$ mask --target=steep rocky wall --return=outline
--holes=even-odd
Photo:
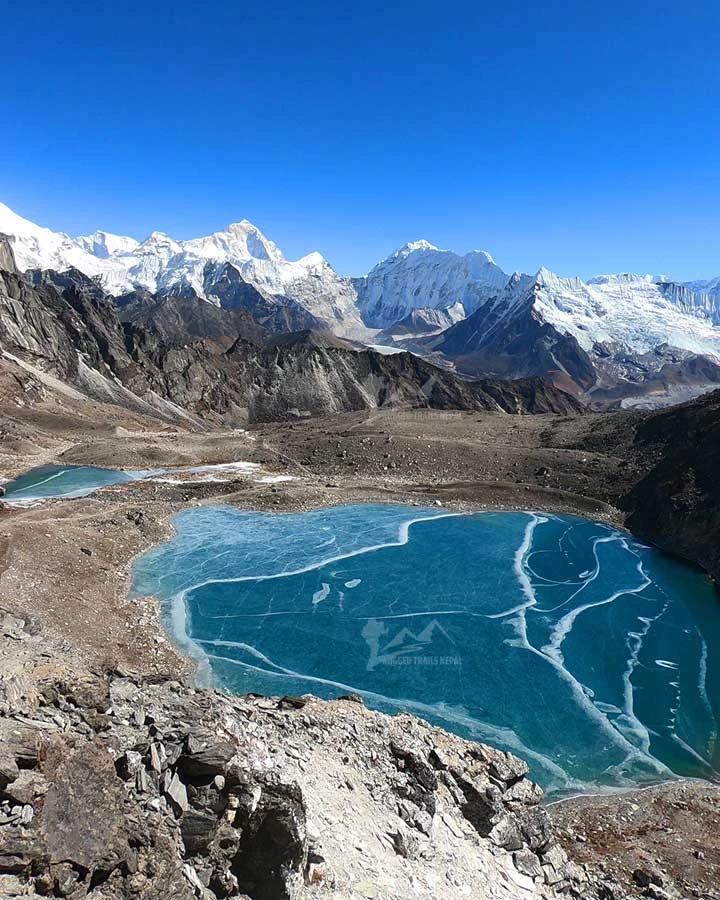
[[[18,271],[10,242],[6,235],[0,233],[0,270],[14,274],[18,274]]]
[[[650,460],[649,469],[623,500],[629,528],[665,550],[703,567],[720,584],[720,435],[720,390],[697,400],[644,418],[637,427],[631,453],[635,456]]]

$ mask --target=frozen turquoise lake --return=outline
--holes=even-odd
[[[261,474],[261,467],[257,464],[245,461],[232,462],[149,470],[133,469],[124,470],[80,465],[64,465],[52,464],[36,467],[17,477],[2,483],[5,492],[3,498],[5,502],[18,506],[38,504],[51,499],[70,500],[90,495],[99,490],[116,485],[150,480],[171,483],[185,483],[229,480],[241,476],[253,476],[259,483],[289,480],[287,476],[267,474]]]
[[[155,471],[145,470],[126,471],[89,466],[61,466],[53,464],[34,468],[3,485],[5,489],[4,499],[10,503],[27,504],[54,498],[71,499],[86,496],[101,488],[127,482],[143,480],[153,475]]]
[[[714,778],[720,763],[716,734],[720,703],[720,605],[708,578],[608,526],[575,517],[524,513],[448,514],[438,510],[388,505],[355,505],[297,514],[269,514],[222,507],[199,507],[175,517],[176,537],[138,559],[134,572],[134,594],[159,596],[168,628],[181,648],[197,658],[206,677],[231,692],[313,693],[326,698],[356,691],[369,706],[389,712],[410,711],[459,734],[513,750],[530,761],[533,776],[552,793],[641,784],[681,775]]]

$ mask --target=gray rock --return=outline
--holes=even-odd
[[[522,834],[530,849],[534,851],[545,851],[554,840],[554,834],[551,822],[545,809],[540,807],[532,807],[517,815]]]
[[[652,898],[652,900],[675,900],[680,897],[680,894],[675,891],[672,892],[652,882],[647,888],[645,893],[647,897]]]
[[[23,825],[28,825],[32,821],[34,814],[34,807],[30,804],[25,804],[22,809],[20,816],[20,820]]]
[[[542,868],[546,882],[551,885],[557,884],[565,879],[568,873],[567,862],[567,857],[563,849],[557,844],[553,844],[545,849],[541,854]]]
[[[528,764],[523,760],[509,753],[504,753],[496,752],[490,761],[489,766],[490,774],[509,785],[513,784],[523,778],[528,774],[529,770]]]
[[[180,779],[176,772],[170,778],[164,792],[174,811],[178,817],[189,808],[188,799],[186,786]]]
[[[205,852],[211,843],[218,824],[218,817],[213,813],[207,811],[188,809],[182,817],[181,824],[181,832],[187,853],[193,855]]]
[[[537,856],[531,851],[526,849],[516,851],[513,855],[513,859],[515,866],[519,872],[532,878],[543,877],[543,869]]]
[[[121,780],[117,777],[111,757],[106,748],[97,743],[86,744],[67,754],[67,749],[58,743],[54,752],[63,752],[63,756],[47,793],[43,810],[45,839],[51,863],[69,862],[89,871],[113,848],[125,849],[128,839],[128,823],[124,816],[125,796]]]
[[[544,794],[543,790],[535,783],[525,778],[522,778],[513,784],[503,793],[502,798],[503,802],[511,808],[517,810],[521,809],[527,806],[533,806],[538,804],[542,801]]]
[[[14,758],[20,768],[32,768],[36,766],[39,760],[39,747],[40,735],[38,730],[21,725],[13,726],[12,732],[5,739],[5,752]]]
[[[648,868],[637,868],[632,872],[632,877],[635,884],[642,888],[647,888],[652,884],[659,886],[663,886],[663,879],[661,874],[654,869]]]
[[[158,742],[153,742],[150,746],[150,764],[152,769],[159,774],[159,773],[163,772],[167,765],[167,757],[164,746]]]
[[[419,851],[419,842],[417,837],[411,832],[405,829],[401,829],[391,835],[396,853],[405,858],[412,859],[416,857]]]
[[[5,789],[7,785],[14,781],[18,778],[20,771],[13,753],[6,747],[0,745],[0,790]]]
[[[306,868],[308,853],[305,806],[300,789],[296,784],[271,783],[266,785],[256,810],[245,824],[233,870],[238,880],[240,891],[244,890],[259,898],[290,900],[292,895],[290,885],[294,879],[302,880],[302,874]],[[263,884],[262,893],[252,888],[259,883]]]
[[[487,836],[493,844],[509,851],[517,851],[522,849],[523,845],[522,835],[517,821],[513,815],[511,814],[502,817],[493,827]]]
[[[235,745],[228,741],[215,739],[206,746],[192,736],[188,738],[187,751],[180,756],[178,763],[179,768],[188,776],[193,777],[224,774],[226,768],[236,751]]]
[[[443,770],[447,770],[450,765],[450,761],[446,753],[440,747],[434,747],[431,751],[429,757],[431,763],[438,769]]]
[[[54,880],[55,892],[62,897],[68,897],[78,887],[79,881],[79,873],[67,863],[60,863],[54,870]]]
[[[0,233],[0,269],[14,274],[19,274],[11,244],[7,236]]]

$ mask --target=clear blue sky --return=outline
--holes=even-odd
[[[155,228],[185,239],[249,217],[292,258],[317,248],[344,274],[361,274],[402,243],[422,237],[456,251],[487,248],[506,270],[535,270],[543,264],[564,275],[626,270],[662,272],[684,279],[720,274],[720,6],[716,0],[664,3],[657,0],[575,0],[409,3],[259,2],[75,0],[13,4],[2,14],[0,199],[28,218],[56,229],[81,234],[100,228],[143,238]]]

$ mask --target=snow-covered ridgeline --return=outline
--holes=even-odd
[[[541,269],[532,287],[535,293],[535,309],[542,319],[564,333],[573,335],[584,349],[589,350],[597,343],[626,346],[636,353],[646,353],[663,344],[703,355],[711,355],[720,358],[720,297],[694,293],[684,285],[646,276],[604,278],[585,283],[578,279],[563,279]]]
[[[485,251],[475,251],[461,256],[452,252],[439,250],[425,241],[407,245],[376,266],[365,278],[355,280],[359,305],[365,321],[370,325],[392,331],[395,323],[428,308],[447,310],[460,301],[468,314],[489,302],[502,308],[498,315],[504,320],[527,311],[527,300],[531,298],[535,317],[576,338],[584,349],[589,350],[598,343],[616,347],[626,347],[636,353],[647,353],[662,343],[703,355],[720,358],[720,278],[717,293],[697,292],[662,275],[638,275],[627,273],[600,276],[585,282],[579,278],[562,278],[543,267],[533,276],[517,273],[509,277]]]
[[[472,312],[487,299],[502,290],[508,281],[508,275],[497,265],[487,251],[476,251],[460,256],[450,251],[441,250],[425,241],[418,241],[406,245],[374,267],[367,276],[353,280],[358,296],[358,305],[367,324],[372,327],[385,328],[402,319],[415,309],[426,308],[447,309],[460,302],[467,312]]]
[[[271,294],[288,296],[303,304],[310,312],[336,329],[344,332],[362,329],[351,281],[338,275],[319,253],[313,252],[295,261],[287,260],[274,243],[249,221],[243,220],[209,236],[178,242],[165,233],[156,231],[140,243],[131,238],[102,232],[76,238],[41,227],[21,217],[0,202],[0,232],[9,235],[19,269],[42,268],[63,271],[73,266],[90,277],[98,278],[107,291],[116,295],[138,288],[154,292],[168,292],[178,288],[191,288],[205,300],[204,275],[207,262],[228,262],[235,266],[245,280]]]
[[[100,231],[77,238],[36,225],[0,203],[0,232],[10,236],[19,268],[50,268],[62,271],[72,266],[99,280],[110,293],[118,294],[137,288],[168,293],[187,287],[211,302],[218,300],[207,294],[207,264],[231,263],[245,280],[270,295],[290,297],[339,334],[361,337],[367,334],[362,325],[386,330],[415,312],[419,315],[417,333],[432,331],[432,310],[443,311],[437,318],[437,328],[450,325],[462,312],[470,314],[491,300],[504,306],[504,317],[527,307],[527,298],[532,297],[533,315],[564,333],[573,335],[586,350],[598,342],[644,354],[661,344],[720,358],[720,279],[677,284],[664,275],[610,274],[588,280],[560,277],[543,267],[534,275],[505,273],[486,251],[472,251],[463,255],[439,249],[426,241],[410,242],[374,267],[365,278],[341,278],[317,251],[296,260],[287,260],[276,245],[246,219],[208,236],[180,242],[161,232],[154,232],[144,241]]]

